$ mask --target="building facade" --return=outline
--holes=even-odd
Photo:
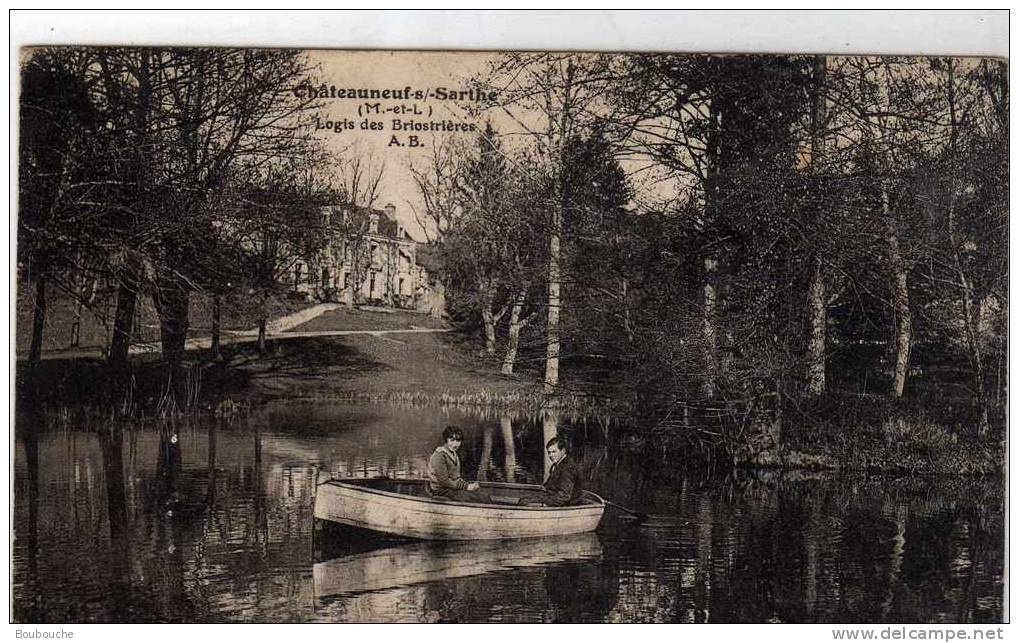
[[[294,290],[316,300],[411,309],[416,308],[423,289],[427,289],[428,277],[416,261],[417,244],[406,232],[396,217],[394,205],[388,203],[383,210],[346,206],[328,206],[322,209],[322,225],[327,231],[325,247],[316,255],[295,263],[292,285]]]

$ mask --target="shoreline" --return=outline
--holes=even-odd
[[[624,439],[634,438],[651,449],[679,445],[681,454],[690,455],[681,432],[644,436],[632,421],[633,414],[606,395],[595,395],[579,389],[569,391],[550,407],[534,374],[502,375],[489,359],[471,350],[455,332],[366,331],[300,331],[269,337],[266,354],[260,356],[250,343],[223,345],[224,362],[211,362],[204,351],[189,351],[186,376],[199,383],[200,392],[192,407],[197,412],[224,416],[275,401],[381,403],[450,407],[487,412],[502,410],[532,417],[550,409],[567,418],[594,416],[617,420]],[[936,475],[997,476],[1003,472],[1002,446],[928,427],[927,432],[892,440],[880,419],[897,417],[908,426],[914,421],[908,410],[886,403],[879,413],[853,423],[824,415],[817,427],[798,426],[765,447],[741,445],[731,462],[733,468],[791,471],[872,472],[912,476]],[[41,398],[43,405],[74,406],[76,400],[87,399],[106,364],[94,359],[45,360],[38,375],[47,386]],[[163,412],[158,403],[166,371],[147,354],[132,359],[133,413]],[[18,362],[18,397],[24,402],[28,381],[24,362]],[[871,401],[851,398],[849,404],[866,407]]]

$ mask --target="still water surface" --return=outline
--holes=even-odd
[[[122,433],[69,429],[51,419],[19,416],[16,446],[13,581],[13,615],[16,622],[236,621],[329,622],[989,622],[1003,619],[1003,503],[999,480],[908,480],[741,473],[735,477],[685,473],[641,459],[639,450],[610,445],[602,422],[560,419],[556,422],[478,416],[449,410],[325,403],[277,404],[232,421],[210,418],[174,425],[154,423],[125,427]],[[338,541],[334,531],[317,529],[312,515],[316,464],[338,476],[423,476],[443,426],[452,423],[466,428],[463,461],[466,475],[497,481],[540,482],[545,472],[544,441],[558,430],[571,432],[591,490],[654,515],[639,528],[609,512],[596,533],[566,538],[486,543],[381,543],[368,547]]]

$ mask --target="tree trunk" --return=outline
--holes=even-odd
[[[951,163],[947,212],[949,241],[952,246],[954,264],[959,278],[963,308],[964,324],[973,367],[974,383],[976,388],[980,415],[978,429],[978,435],[983,436],[987,433],[989,426],[983,357],[979,329],[980,324],[979,313],[974,313],[974,290],[971,282],[966,273],[960,251],[961,246],[956,233],[955,214],[955,202],[956,180],[954,163],[958,157],[957,146],[957,135],[958,119],[956,109],[954,77],[954,63],[948,62],[948,99],[951,125],[949,146]]]
[[[525,285],[518,293],[514,300],[510,313],[508,334],[506,350],[501,370],[502,374],[509,375],[513,373],[518,349],[520,333],[525,326],[529,323],[531,318],[521,319],[521,315],[526,301],[527,286]]]
[[[907,270],[901,254],[896,221],[890,212],[890,200],[886,183],[882,179],[881,186],[882,212],[886,219],[887,239],[890,269],[892,277],[892,301],[895,320],[895,351],[892,395],[897,398],[902,398],[908,373],[911,347],[912,321],[908,291]]]
[[[34,369],[41,363],[41,357],[47,305],[46,302],[46,277],[40,274],[36,279],[32,333],[28,359],[28,365]]]
[[[807,383],[807,393],[811,395],[819,395],[826,390],[825,365],[827,314],[826,288],[823,263],[819,255],[815,260],[809,292],[810,334],[808,342],[806,379]],[[813,68],[813,85],[811,99],[811,148],[810,171],[816,176],[820,175],[820,165],[824,151],[824,124],[826,108],[826,100],[824,91],[826,67],[826,60],[824,56],[815,56]],[[815,215],[815,220],[820,221],[822,214],[819,210]]]
[[[628,344],[632,345],[634,340],[634,336],[630,310],[628,299],[628,281],[625,277],[621,279],[620,290],[620,295],[623,311],[623,327],[627,337]]]
[[[75,305],[75,310],[72,322],[70,335],[69,346],[73,348],[80,346],[80,329],[83,310],[83,302],[79,299]]]
[[[824,392],[826,387],[825,364],[827,315],[826,306],[826,290],[821,259],[817,259],[809,290],[810,322],[810,331],[806,377],[808,394],[819,395]]]
[[[496,340],[495,331],[495,318],[489,306],[486,304],[482,311],[484,327],[485,343],[485,353],[492,356],[495,352],[495,344]]]
[[[221,297],[216,294],[213,298],[212,324],[211,335],[211,356],[213,360],[219,361],[222,357],[220,351],[221,314]]]
[[[706,397],[714,397],[717,385],[717,378],[719,363],[716,326],[717,304],[717,296],[715,280],[717,269],[717,259],[705,258],[704,265],[706,273],[705,277],[703,311],[703,322],[705,373],[703,388]]]
[[[1007,388],[1008,378],[1007,371],[1002,368],[1003,363],[1007,354],[1007,350],[999,348],[997,353],[996,368],[995,404],[1000,406],[1003,398],[1007,399]]]
[[[74,317],[72,321],[69,345],[72,348],[80,346],[80,338],[81,322],[83,314],[83,310],[86,304],[91,305],[94,301],[97,284],[95,277],[87,277],[84,272],[80,272],[78,278],[78,285],[76,291],[76,297]],[[79,256],[79,261],[84,260]]]
[[[111,366],[118,367],[124,366],[128,363],[129,348],[133,340],[135,313],[137,298],[137,289],[133,280],[126,280],[122,278],[118,289],[116,309],[114,319],[113,333],[108,361]]]
[[[978,427],[978,434],[983,437],[989,429],[989,422],[987,410],[987,400],[982,346],[980,346],[979,317],[974,313],[973,290],[957,257],[957,263],[962,289],[964,320],[973,368],[974,383],[977,391],[977,399],[980,415]]]
[[[90,306],[94,303],[97,286],[97,279],[93,277],[84,281],[79,291],[76,306],[74,321],[72,327],[70,347],[80,347],[80,342],[81,321],[83,314],[83,310],[86,304]]]
[[[494,304],[496,292],[496,287],[490,282],[485,285],[481,288],[482,311],[485,339],[485,352],[489,355],[494,355],[496,343],[496,326],[505,313],[505,306],[497,312],[494,311]]]
[[[549,242],[548,288],[547,346],[544,392],[547,395],[555,394],[559,387],[560,326],[561,286],[561,239],[563,220],[562,203],[553,209]]]
[[[550,117],[548,123],[548,141],[554,157],[550,166],[554,168],[555,176],[556,197],[552,205],[549,230],[547,345],[544,390],[545,395],[556,395],[559,390],[560,324],[562,293],[561,240],[567,207],[566,172],[566,146],[573,124],[572,102],[573,98],[573,85],[576,69],[571,61],[567,66],[566,75],[561,97],[562,103],[558,107],[558,129],[551,117],[555,112],[551,105],[550,94],[546,93],[547,113]]]
[[[79,283],[76,289],[75,311],[72,319],[69,343],[69,347],[78,347],[80,344],[80,328],[84,305],[86,286],[84,274],[79,274],[77,279]]]
[[[264,317],[259,320],[258,334],[257,349],[260,355],[266,353],[266,341],[267,321]]]
[[[166,363],[175,368],[181,364],[185,352],[187,335],[189,324],[189,292],[178,284],[164,284],[155,297],[157,310],[160,318],[160,335],[163,358]]]

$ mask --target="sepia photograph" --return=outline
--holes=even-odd
[[[1006,624],[1009,263],[1009,70],[1007,58],[943,55],[658,51],[345,49],[65,43],[22,46],[14,60],[11,296],[10,623],[447,623]]]

